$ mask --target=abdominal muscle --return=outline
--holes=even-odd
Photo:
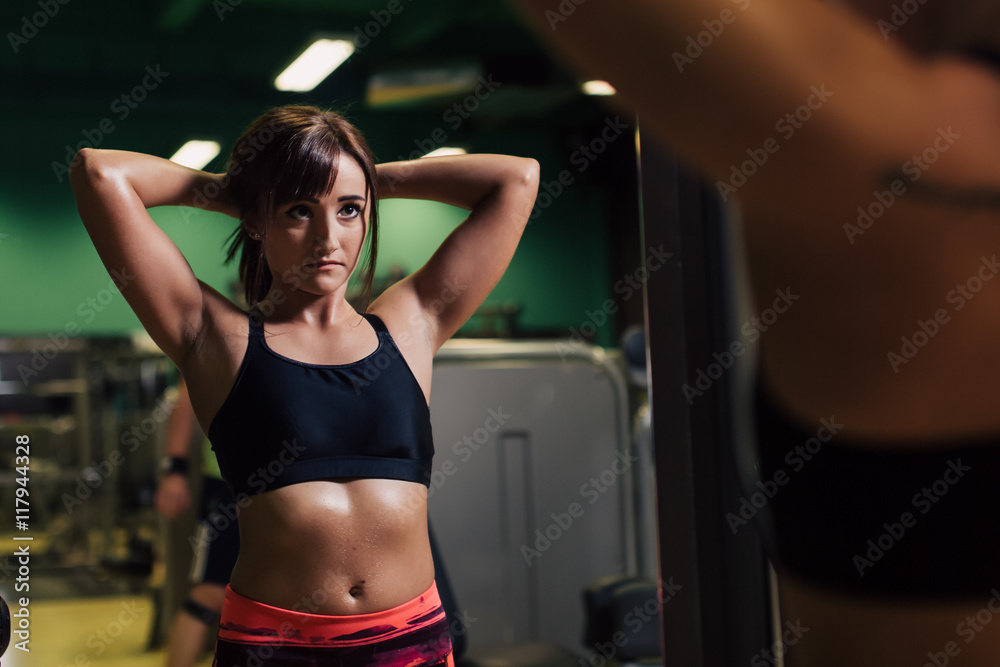
[[[433,584],[434,568],[430,550],[426,516],[426,488],[418,483],[381,479],[354,479],[346,480],[322,480],[299,483],[254,496],[239,516],[241,551],[230,582],[233,591],[258,602],[285,609],[324,615],[349,615],[370,613],[393,608],[417,597]]]

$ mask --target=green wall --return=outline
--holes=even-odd
[[[0,296],[0,336],[45,336],[77,327],[83,336],[127,335],[140,326],[121,295],[108,290],[109,279],[77,215],[72,192],[66,180],[59,184],[50,170],[20,173],[0,184]],[[514,300],[522,306],[521,327],[526,330],[569,332],[586,320],[586,314],[612,296],[605,239],[607,204],[599,188],[583,180],[570,187],[529,225],[508,272],[486,302],[491,305]],[[388,200],[381,205],[382,227],[377,275],[384,275],[395,262],[402,265],[408,274],[425,261],[444,238],[464,217],[464,211],[432,202]],[[197,210],[164,207],[150,212],[183,252],[199,278],[225,293],[236,269],[222,264],[224,242],[234,222],[226,217]],[[542,178],[551,182],[566,165],[545,135],[493,138],[493,145],[475,148],[481,152],[502,151],[535,157],[542,163]],[[612,345],[614,338],[610,322],[598,335],[599,343]]]

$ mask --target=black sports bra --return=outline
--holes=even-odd
[[[763,530],[764,544],[780,570],[832,590],[871,597],[979,601],[1000,579],[1000,523],[1000,495],[996,491],[996,472],[1000,467],[1000,434],[922,441],[917,447],[886,446],[875,439],[851,437],[849,424],[836,425],[836,416],[807,426],[792,418],[763,383],[758,382],[754,406],[758,446],[758,478],[745,485],[748,510],[729,524],[738,530],[741,520],[753,515]]]
[[[259,312],[251,314],[248,345],[234,385],[210,426],[208,434],[222,474],[234,494],[252,495],[300,482],[329,478],[388,478],[429,484],[432,459],[434,453],[429,412],[422,390],[380,318],[371,314],[362,315],[378,334],[378,348],[360,361],[341,365],[316,365],[289,359],[273,351],[266,342]]]

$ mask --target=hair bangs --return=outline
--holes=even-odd
[[[289,144],[281,160],[275,160],[272,167],[272,180],[273,186],[270,193],[268,208],[272,213],[277,207],[298,201],[320,198],[329,194],[332,190],[338,174],[342,148],[324,123],[313,128],[304,136],[295,136]]]

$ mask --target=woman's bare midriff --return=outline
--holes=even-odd
[[[253,496],[240,513],[240,554],[230,582],[232,589],[247,598],[277,607],[308,613],[331,615],[365,614],[392,608],[419,596],[431,586],[435,574],[429,545],[426,516],[426,488],[418,483],[381,479],[352,479],[303,482]]]

